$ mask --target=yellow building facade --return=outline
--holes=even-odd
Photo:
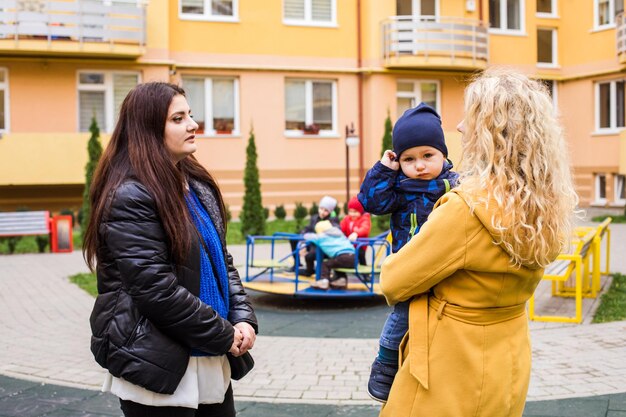
[[[472,74],[493,65],[510,65],[549,84],[570,145],[581,206],[625,207],[624,176],[626,169],[624,118],[626,47],[620,0],[536,0],[273,0],[262,2],[235,0],[152,0],[148,2],[125,0],[0,0],[0,181],[0,210],[28,209],[77,210],[81,204],[89,124],[95,115],[105,145],[123,97],[136,83],[154,80],[176,82],[184,87],[200,130],[197,157],[216,177],[235,218],[242,205],[246,143],[252,129],[255,135],[264,205],[271,209],[282,203],[290,212],[297,201],[309,205],[328,193],[342,202],[357,193],[361,177],[380,155],[386,115],[395,121],[404,110],[424,100],[440,112],[452,161],[457,163],[461,157],[460,136],[454,129],[462,117],[463,89]],[[346,137],[350,127],[359,138],[357,146],[347,146]]]

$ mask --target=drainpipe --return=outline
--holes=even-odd
[[[479,20],[482,24],[483,18],[483,0],[478,0],[479,12]]]
[[[357,63],[358,99],[358,131],[361,138],[359,142],[359,183],[364,179],[364,145],[363,118],[363,74],[361,70],[362,68],[362,42],[361,19],[361,0],[357,0],[357,9],[356,13],[357,21]]]

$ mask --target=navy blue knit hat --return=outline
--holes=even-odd
[[[421,103],[414,108],[406,110],[402,116],[397,121],[393,129],[392,140],[394,153],[399,157],[402,152],[413,147],[420,146],[430,146],[439,150],[447,157],[448,153],[443,131],[441,125],[441,118],[433,108],[424,103]]]

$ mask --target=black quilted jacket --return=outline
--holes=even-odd
[[[175,265],[171,259],[164,230],[156,210],[155,202],[144,186],[132,179],[122,183],[110,199],[110,212],[98,229],[104,243],[98,250],[98,263],[97,268],[98,294],[90,319],[92,332],[91,349],[97,362],[113,375],[157,393],[172,394],[186,371],[191,347],[212,354],[224,354],[231,348],[234,332],[233,323],[248,322],[258,331],[257,321],[251,305],[243,288],[231,255],[226,250],[224,230],[213,190],[206,184],[195,181],[190,183],[211,217],[222,240],[229,275],[230,309],[228,318],[223,318],[199,299],[200,259],[200,243],[194,238],[186,261],[181,265]]]

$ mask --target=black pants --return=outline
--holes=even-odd
[[[315,271],[315,263],[317,255],[316,248],[315,244],[307,244],[306,247],[305,261],[304,265],[300,262],[300,268],[306,269],[307,272],[312,275]],[[292,251],[295,251],[298,242],[294,240],[291,240],[290,243]],[[294,256],[294,266],[295,264],[295,257],[300,255],[296,253],[292,256]],[[328,259],[324,254],[323,257],[324,259]]]
[[[350,268],[354,267],[355,257],[353,253],[344,253],[332,258],[328,259],[324,261],[322,265],[322,269],[320,278],[322,279],[326,278],[332,281],[333,280],[331,274],[333,268]],[[336,272],[336,278],[346,277],[345,273]]]
[[[234,405],[234,398],[231,384],[226,392],[224,402],[220,404],[200,404],[197,410],[196,409],[180,407],[160,407],[148,406],[130,401],[120,399],[121,409],[126,417],[235,417],[236,413]]]

